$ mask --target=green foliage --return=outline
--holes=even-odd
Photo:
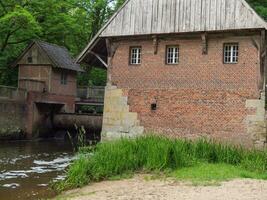
[[[173,171],[187,167],[193,167],[201,163],[205,163],[218,164],[216,163],[226,164],[239,167],[243,169],[251,171],[255,173],[267,173],[267,151],[245,150],[239,147],[235,147],[227,145],[218,144],[211,141],[201,140],[196,141],[178,140],[154,136],[148,136],[129,140],[131,139],[124,139],[98,144],[93,152],[87,152],[90,154],[80,154],[79,158],[71,165],[67,175],[67,180],[61,184],[61,188],[79,187],[94,181],[98,181],[122,174],[138,172],[138,171],[143,170],[147,172],[164,171],[169,170]]]
[[[267,20],[267,1],[265,0],[247,0],[247,1],[255,10],[260,16],[266,20]]]
[[[37,0],[0,0],[0,84],[16,86],[17,80],[16,69],[10,67],[25,47],[34,39],[38,39],[63,46],[65,46],[69,49],[73,56],[77,56],[102,26],[108,19],[114,11],[117,4],[117,0],[50,0],[43,1]],[[106,78],[104,70],[95,70],[89,75],[81,75],[80,80],[84,85],[92,84],[101,85],[105,85]]]
[[[86,135],[86,131],[84,127],[85,126],[78,127],[76,124],[74,125],[75,129],[76,132],[73,138],[71,134],[69,133],[71,132],[67,132],[69,139],[71,143],[72,147],[74,151],[78,151],[80,149],[88,149],[92,148],[89,146],[92,145],[93,142],[92,141],[88,141]]]
[[[216,184],[221,181],[230,180],[236,178],[247,178],[262,179],[267,180],[267,174],[248,171],[240,167],[222,163],[211,164],[209,163],[199,163],[194,166],[180,169],[174,171],[169,175],[179,180],[188,180],[192,181],[194,185],[205,185]]]
[[[98,68],[92,67],[94,68],[88,69],[87,68],[86,73],[83,73],[78,76],[78,85],[83,86],[104,86],[106,85],[107,77],[107,70],[99,68]]]
[[[7,45],[17,44],[31,39],[37,37],[38,33],[40,33],[41,28],[40,27],[33,16],[32,16],[30,12],[20,6],[15,6],[13,10],[9,12],[0,18],[0,34],[1,38],[0,43],[0,52],[4,52],[4,50],[9,46]]]
[[[115,3],[115,8],[116,10],[120,8],[123,4],[125,1],[126,0],[117,0],[116,5]]]
[[[17,79],[17,69],[11,68],[10,65],[15,59],[20,51],[25,47],[21,44],[31,39],[38,37],[37,35],[41,32],[41,28],[36,21],[32,14],[24,8],[16,4],[13,8],[9,8],[9,11],[7,11],[7,7],[4,13],[0,14],[0,84],[12,85],[16,85]]]

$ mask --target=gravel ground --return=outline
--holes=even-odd
[[[238,179],[227,182],[224,182],[216,186],[194,186],[191,184],[183,182],[179,182],[172,180],[147,180],[146,175],[138,175],[131,179],[115,181],[106,181],[90,185],[83,188],[70,191],[67,192],[57,199],[80,200],[177,200],[248,200],[267,200],[267,181],[247,179]]]

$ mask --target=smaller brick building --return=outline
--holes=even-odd
[[[76,79],[77,73],[83,71],[78,64],[74,62],[66,48],[40,41],[34,41],[28,46],[17,60],[15,65],[18,66],[19,71],[18,76],[18,88],[23,89],[27,91],[27,114],[26,131],[29,138],[35,133],[42,136],[42,132],[47,132],[47,130],[51,125],[52,118],[55,112],[63,112],[74,113],[75,109],[75,103],[77,92],[77,86]]]
[[[196,138],[205,136],[211,138],[249,146],[263,146],[266,142],[265,98],[266,82],[266,33],[267,25],[244,0],[218,0],[214,1],[182,0],[127,0],[124,4],[98,33],[81,54],[78,58],[78,62],[90,65],[106,66],[108,70],[108,84],[106,88],[102,135],[104,138],[131,137],[149,132],[153,132],[176,137]]]

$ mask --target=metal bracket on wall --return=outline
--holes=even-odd
[[[153,39],[154,55],[156,55],[158,51],[158,37],[156,35],[152,37]]]
[[[207,37],[207,33],[203,33],[205,34],[201,34],[202,44],[202,53],[203,55],[207,55],[208,53],[208,44]]]

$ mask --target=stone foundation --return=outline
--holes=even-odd
[[[134,137],[147,132],[152,132],[176,138],[183,138],[194,139],[204,137],[214,139],[217,141],[230,143],[247,147],[253,147],[262,148],[266,142],[265,102],[264,93],[259,99],[249,96],[249,92],[245,91],[234,92],[228,91],[186,90],[177,90],[166,89],[162,90],[148,89],[121,89],[113,86],[106,89],[104,115],[102,132],[104,139],[114,139],[122,137]],[[152,103],[156,103],[157,106],[155,110],[151,110]]]
[[[3,139],[20,139],[24,138],[24,134],[26,130],[24,117],[26,113],[26,106],[23,102],[19,102],[8,100],[6,100],[0,99],[0,140]]]
[[[103,121],[102,136],[102,140],[108,140],[115,139],[123,137],[131,138],[136,137],[144,133],[144,127],[140,126],[140,122],[138,119],[137,113],[129,111],[128,100],[127,96],[123,96],[123,91],[115,86],[107,86],[105,92],[105,99],[104,112]]]
[[[255,110],[255,114],[247,116],[247,122],[246,120],[247,126],[247,130],[248,134],[254,142],[255,147],[258,148],[262,148],[265,146],[266,148],[266,142],[267,137],[266,128],[265,109],[265,93],[262,93],[261,98],[257,100],[247,100],[246,103],[246,107],[249,109],[253,109]]]

